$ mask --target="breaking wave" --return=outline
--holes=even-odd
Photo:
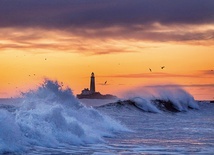
[[[82,105],[74,96],[70,88],[63,89],[57,81],[45,80],[44,84],[34,91],[30,91],[26,93],[23,93],[23,97],[21,101],[21,105],[17,107],[13,111],[9,110],[5,107],[0,109],[0,153],[23,151],[34,145],[38,146],[51,147],[74,145],[81,145],[89,143],[93,143],[102,142],[102,136],[113,136],[114,132],[127,131],[126,128],[121,125],[107,116],[102,114],[93,108],[88,108]]]
[[[194,99],[192,95],[191,95],[183,89],[178,86],[169,87],[161,86],[158,86],[154,87],[145,87],[134,90],[128,91],[124,93],[125,99],[122,100],[115,103],[111,103],[107,105],[102,106],[99,108],[109,106],[113,107],[122,106],[132,106],[136,108],[145,112],[160,113],[163,111],[180,112],[184,111],[188,111],[190,109],[199,109],[199,105],[198,104]]]

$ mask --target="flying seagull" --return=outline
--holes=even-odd
[[[152,72],[152,70],[153,69],[149,68],[150,72]]]
[[[105,81],[104,85],[106,85],[107,81]]]
[[[166,66],[161,66],[161,69],[164,69],[165,67]]]

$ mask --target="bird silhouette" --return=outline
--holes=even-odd
[[[164,69],[165,67],[166,66],[161,66],[161,69]]]
[[[152,72],[152,70],[153,69],[149,68],[150,72]]]
[[[105,81],[104,85],[106,85],[107,81]]]

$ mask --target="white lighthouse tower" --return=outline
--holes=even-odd
[[[95,93],[95,77],[93,72],[92,71],[91,76],[90,87],[90,91],[91,93]]]

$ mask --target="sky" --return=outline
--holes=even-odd
[[[214,8],[214,0],[97,0],[5,0],[0,0],[0,98],[11,97],[17,97],[20,93],[37,87],[46,78],[57,80],[65,86],[69,86],[73,91],[74,95],[80,93],[83,88],[89,87],[90,74],[94,71],[96,80],[96,90],[104,94],[111,93],[119,95],[121,91],[143,86],[158,86],[162,85],[171,87],[179,85],[193,95],[195,99],[206,100],[214,99]],[[165,66],[162,70],[161,66]]]

